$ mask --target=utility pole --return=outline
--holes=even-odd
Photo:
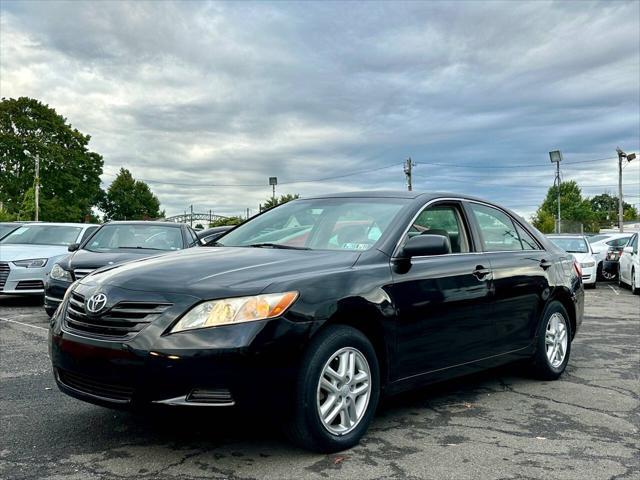
[[[193,228],[193,205],[190,205],[190,227]]]
[[[557,220],[556,233],[561,233],[561,208],[560,204],[561,196],[560,191],[561,187],[560,166],[560,162],[563,160],[561,151],[558,150],[549,152],[550,161],[553,163],[556,163],[556,176],[554,181],[554,185],[557,185]]]
[[[618,186],[619,190],[618,211],[618,215],[619,229],[620,233],[624,233],[624,210],[623,212],[624,205],[623,198],[622,175],[622,159],[626,158],[627,162],[629,162],[636,158],[636,153],[627,154],[618,147],[617,146],[616,151],[618,155],[619,171],[619,179]]]
[[[416,165],[412,162],[412,160],[410,156],[405,162],[404,168],[404,172],[406,176],[407,181],[407,185],[408,191],[412,191],[412,167]]]
[[[35,156],[35,221],[39,221],[39,202],[40,180],[39,173],[40,165],[40,161],[39,156],[37,153]]]

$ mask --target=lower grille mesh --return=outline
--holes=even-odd
[[[134,389],[131,387],[110,383],[106,383],[98,379],[91,377],[58,369],[58,377],[61,383],[78,391],[99,397],[122,402],[129,402],[133,395]]]

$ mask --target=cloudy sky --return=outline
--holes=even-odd
[[[636,152],[640,147],[640,2],[411,2],[235,3],[179,2],[18,2],[0,1],[0,92],[3,97],[35,96],[65,116],[74,127],[92,136],[90,147],[105,158],[105,188],[122,165],[149,183],[169,215],[180,213],[193,203],[195,210],[232,215],[256,206],[270,195],[268,176],[279,177],[278,193],[313,193],[362,189],[405,189],[402,161],[409,156],[415,161],[414,189],[471,193],[498,201],[529,217],[554,179],[547,151],[561,149],[564,156],[563,177],[579,181],[586,195],[617,190],[616,146]],[[629,203],[640,203],[640,160],[625,167],[625,194]]]

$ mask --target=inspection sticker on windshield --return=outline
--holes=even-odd
[[[367,243],[343,243],[341,248],[349,250],[365,250],[369,249],[371,245]]]

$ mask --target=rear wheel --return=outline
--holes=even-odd
[[[631,290],[633,294],[640,294],[640,286],[637,285],[635,270],[632,270],[631,275]]]
[[[532,371],[536,377],[546,380],[554,380],[560,377],[566,367],[570,356],[571,346],[571,325],[568,313],[562,304],[557,301],[553,301],[548,305],[543,315],[538,336],[536,352],[531,362]]]
[[[303,359],[297,382],[296,395],[292,417],[289,423],[287,433],[293,442],[307,449],[320,452],[334,452],[350,448],[357,444],[368,428],[377,407],[379,396],[379,369],[375,350],[365,335],[358,330],[347,326],[332,326],[319,333],[312,341]]]

